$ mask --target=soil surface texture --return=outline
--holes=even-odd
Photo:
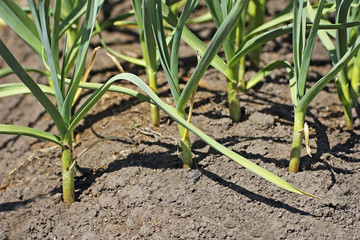
[[[318,95],[308,109],[306,119],[310,129],[310,141],[312,157],[308,157],[303,146],[301,170],[298,174],[287,173],[292,136],[293,110],[286,70],[277,70],[255,87],[241,95],[243,118],[239,123],[231,122],[227,109],[226,78],[213,68],[209,68],[199,86],[195,101],[192,123],[217,141],[303,190],[321,197],[316,199],[288,192],[266,181],[215,151],[191,133],[194,158],[197,164],[194,170],[182,169],[177,123],[161,112],[161,126],[156,128],[151,125],[149,104],[128,96],[107,92],[76,129],[76,143],[75,152],[79,153],[93,142],[109,136],[122,137],[111,141],[102,141],[81,156],[76,169],[76,201],[69,208],[62,202],[60,149],[53,144],[31,138],[0,135],[0,240],[11,239],[250,239],[340,239],[353,240],[360,239],[360,123],[357,113],[354,131],[345,131],[343,112],[333,81]],[[32,95],[5,98],[0,100],[0,122],[28,126],[57,133],[47,114]],[[137,29],[121,27],[111,29],[103,33],[104,38],[111,48],[124,54],[141,57]],[[8,28],[1,26],[0,37],[24,66],[44,68],[40,59]],[[291,36],[287,35],[265,44],[261,58],[262,66],[274,60],[285,59],[292,62]],[[102,83],[119,72],[107,54],[102,48],[98,53],[89,81]],[[316,44],[309,73],[309,87],[332,68],[328,55],[321,44]],[[196,52],[182,44],[179,60],[181,79],[183,86],[196,65]],[[130,1],[107,1],[101,14],[101,18],[112,16],[128,11],[131,7]],[[189,26],[203,40],[208,43],[215,30],[213,23]],[[158,71],[160,97],[167,103],[172,104],[172,99],[163,71]],[[271,18],[289,2],[272,0],[267,2],[267,19]],[[120,60],[125,70],[146,79],[144,69]],[[19,81],[15,75],[1,79],[1,83]],[[89,57],[93,48],[100,45],[98,37],[93,37]],[[246,78],[250,78],[255,72],[248,63]],[[84,102],[91,93],[84,91],[81,96],[80,103]],[[135,89],[137,88],[124,80],[119,85]],[[47,83],[45,78],[31,74],[38,82]],[[207,9],[203,5],[196,12],[201,13]],[[0,58],[0,68],[7,66]]]

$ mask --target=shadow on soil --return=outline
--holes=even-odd
[[[169,144],[161,142],[142,142],[145,146],[157,145],[167,149],[167,151],[159,153],[131,153],[124,159],[114,161],[109,164],[106,169],[101,169],[94,171],[88,168],[76,167],[84,175],[76,178],[76,192],[77,196],[81,195],[86,190],[94,183],[96,179],[107,173],[116,172],[123,168],[134,167],[136,166],[154,169],[182,169],[182,163],[177,154],[178,149],[176,148],[174,144]],[[315,217],[321,217],[308,212],[298,209],[280,201],[276,201],[258,194],[252,192],[238,185],[227,181],[218,175],[199,166],[197,170],[201,171],[203,175],[225,187],[230,189],[254,201],[260,202],[269,206],[283,209],[292,213]],[[208,153],[199,153],[200,155],[195,161],[199,162],[211,153],[216,152],[210,149]],[[275,160],[262,158],[262,160],[274,162]],[[255,155],[258,159],[259,155]]]
[[[240,186],[227,181],[222,178],[216,174],[208,171],[202,168],[198,168],[205,176],[214,181],[220,184],[220,185],[230,189],[248,198],[253,201],[260,202],[269,206],[283,209],[292,213],[308,216],[317,217],[317,218],[322,216],[318,216],[305,211],[300,210],[285,203],[268,198],[258,194],[252,192]]]
[[[30,203],[34,202],[39,199],[44,199],[54,195],[57,193],[62,193],[62,191],[61,187],[56,187],[58,188],[55,188],[48,193],[46,194],[38,194],[38,195],[28,199],[24,200],[15,201],[11,202],[0,203],[0,212],[16,211],[18,208],[23,207]]]

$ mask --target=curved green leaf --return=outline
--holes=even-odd
[[[11,84],[4,84],[0,85],[0,98],[17,95],[23,94],[27,94],[32,93],[27,87],[25,84],[21,83],[13,83]],[[46,94],[49,94],[54,96],[55,94],[54,90],[50,87],[45,85],[38,84],[39,88]]]
[[[187,103],[198,84],[198,83],[205,72],[210,65],[216,55],[226,39],[228,35],[234,28],[239,18],[247,5],[248,0],[241,1],[236,1],[228,15],[224,20],[212,39],[204,55],[195,69],[184,89],[181,94],[179,101],[177,105],[177,109],[182,112],[185,108]]]
[[[79,20],[81,16],[85,13],[86,9],[86,5],[85,5],[87,1],[80,1],[72,11],[67,14],[66,18],[62,21],[60,26],[59,29],[59,36],[61,36],[75,23]],[[112,19],[108,19],[101,23],[101,29],[104,29],[112,25],[115,21],[123,19],[128,17],[132,15],[132,13],[126,13],[121,15],[120,15]],[[100,0],[98,4],[100,8],[104,2],[104,0]],[[69,1],[64,1],[67,2]],[[70,6],[69,9],[71,8]]]
[[[42,46],[36,27],[34,23],[27,15],[14,1],[10,0],[0,0],[0,17],[3,18],[6,23],[32,48],[39,57],[41,56]]]
[[[167,79],[174,102],[177,103],[181,92],[179,85],[178,76],[177,74],[173,75],[171,70],[172,68],[171,63],[170,54],[168,50],[168,46],[165,35],[163,22],[162,5],[162,1],[149,1],[144,1],[144,5],[148,10],[151,14],[152,27],[154,28],[154,36],[159,54],[159,58]]]
[[[159,62],[156,45],[156,41],[154,37],[154,30],[152,27],[151,14],[147,4],[148,0],[145,0],[142,5],[143,5],[142,10],[142,17],[141,21],[143,22],[143,26],[144,38],[146,53],[144,57],[145,58],[146,56],[145,62],[147,62],[148,66],[150,72],[156,72],[158,68],[160,63]]]
[[[69,120],[71,119],[71,112],[72,106],[76,92],[77,92],[78,86],[84,71],[85,63],[86,58],[90,41],[99,9],[98,8],[98,0],[92,1],[87,1],[87,8],[85,18],[81,28],[81,40],[79,48],[79,52],[77,58],[73,75],[72,80],[70,83],[68,91],[66,94],[65,100],[61,111],[63,117],[64,115],[64,119]]]
[[[293,24],[288,24],[288,25],[277,28],[260,34],[246,41],[243,46],[240,46],[235,55],[229,62],[228,64],[230,67],[236,64],[240,59],[240,58],[244,56],[249,52],[255,49],[259,46],[264,44],[265,43],[278,37],[286,34],[291,32],[293,28]],[[355,23],[337,24],[323,25],[319,25],[319,29],[337,29],[346,28],[354,26],[358,26],[360,23],[358,22],[353,22]],[[307,24],[306,28],[309,29],[311,28],[312,24]]]
[[[139,27],[140,31],[142,31],[143,27],[142,14],[143,16],[142,9],[142,0],[131,0],[132,5],[136,19],[138,27]]]
[[[299,96],[297,96],[301,99],[305,93],[306,89],[306,81],[310,64],[310,61],[312,54],[316,38],[319,27],[321,16],[322,18],[322,13],[325,2],[325,0],[320,0],[316,14],[306,43],[305,42],[305,35],[306,23],[304,23],[304,31],[302,34],[304,35],[304,39],[303,39],[298,42],[294,42],[294,44],[298,44],[303,41],[304,41],[304,47],[300,50],[303,52],[299,53],[293,55],[297,55],[301,56],[301,58],[299,62],[298,61],[299,66],[295,66],[295,71],[299,74],[297,77],[298,92]],[[305,6],[304,11],[306,14],[306,8]]]
[[[60,38],[59,31],[60,18],[61,6],[61,0],[54,0],[54,7],[53,20],[52,24],[53,24],[52,28],[51,39],[51,47],[52,55],[54,58],[55,65],[57,72],[60,72],[59,59],[59,42]]]
[[[115,56],[127,62],[133,63],[140,66],[145,67],[146,67],[145,61],[142,59],[140,59],[128,56],[117,52],[110,48],[106,43],[103,38],[101,34],[101,27],[98,22],[95,25],[97,34],[98,34],[100,41],[101,45],[110,53]]]
[[[48,141],[55,143],[61,146],[62,146],[61,139],[57,136],[53,134],[39,130],[28,127],[16,125],[0,124],[0,134],[17,135],[21,135],[33,137],[41,140]]]
[[[283,26],[276,29],[271,30],[264,33],[262,33],[246,41],[243,46],[240,46],[234,57],[227,63],[230,67],[236,64],[240,59],[240,58],[244,56],[249,52],[253,50],[267,42],[285,34],[290,33],[292,30],[293,24],[288,24],[290,25]]]
[[[297,188],[281,178],[268,171],[220,144],[187,121],[181,116],[175,108],[163,102],[147,85],[144,81],[135,75],[130,73],[122,73],[111,78],[106,84],[80,83],[81,87],[98,90],[90,97],[92,99],[84,103],[80,110],[73,117],[73,123],[70,129],[74,128],[80,120],[86,113],[86,110],[90,109],[103,94],[107,91],[112,91],[127,94],[155,104],[176,121],[183,126],[191,131],[197,136],[212,147],[221,153],[230,158],[242,166],[253,172],[276,185],[286,190],[297,193],[317,198],[316,196],[305,192]],[[131,82],[137,86],[149,96],[146,96],[133,90],[116,86],[109,86],[119,80],[126,80]]]
[[[58,129],[60,136],[63,136],[67,131],[66,125],[63,118],[58,110],[37,84],[26,72],[12,54],[0,38],[0,54],[9,66],[19,78],[30,90],[37,99],[49,114],[53,120]]]
[[[67,15],[65,19],[64,19],[59,27],[59,37],[63,35],[71,26],[72,24],[76,23],[81,16],[85,13],[86,9],[86,1],[81,1],[71,12],[67,13]],[[68,7],[69,11],[72,7]]]
[[[340,59],[344,55],[348,48],[348,38],[347,29],[338,29],[336,32],[336,47],[337,59]],[[346,23],[348,19],[349,9],[350,11],[350,6],[353,1],[351,0],[344,0],[342,1],[337,1],[336,4],[336,18],[335,22],[338,23]],[[339,80],[341,84],[343,87],[349,84],[349,80],[347,74],[347,66],[344,67],[344,68],[340,70],[339,76]],[[347,91],[345,92],[344,92],[346,99],[350,99],[350,97],[348,93],[348,91]]]
[[[128,94],[128,95],[132,95],[141,99],[148,101],[149,99],[144,96],[144,97],[140,94],[135,91],[131,91],[131,90],[128,91],[124,88],[119,87],[115,86],[111,86],[113,83],[123,78],[120,78],[115,76],[110,79],[104,84],[100,85],[101,84],[96,84],[84,83],[78,84],[85,87],[88,86],[88,87],[92,87],[93,89],[99,86],[93,94],[92,94],[90,98],[87,99],[75,113],[73,117],[71,118],[69,128],[68,126],[69,131],[72,131],[83,118],[92,107],[94,106],[110,87],[112,87],[112,91],[122,92]],[[122,76],[126,73],[117,75],[118,76]]]
[[[268,64],[259,70],[246,84],[246,90],[247,90],[253,87],[263,79],[267,76],[273,71],[280,68],[284,68],[288,70],[288,72],[293,70],[291,65],[289,62],[281,60],[277,60]]]
[[[41,28],[39,31],[40,36],[46,55],[47,64],[48,64],[50,71],[50,73],[54,88],[56,96],[56,100],[59,107],[59,109],[61,109],[63,105],[65,92],[64,94],[61,90],[57,75],[59,70],[56,64],[56,58],[58,61],[58,56],[53,56],[53,53],[51,45],[51,41],[49,33],[49,29],[48,8],[48,2],[46,3],[45,4],[43,0],[39,0],[39,24]],[[58,55],[58,52],[54,53]]]
[[[192,132],[202,140],[221,153],[230,158],[242,166],[278,186],[289,191],[313,197],[317,197],[316,196],[305,192],[297,188],[281,178],[266,170],[222,145],[185,120],[178,112],[175,108],[165,103],[139,78],[135,75],[128,73],[124,73],[115,76],[109,80],[113,82],[122,79],[127,80],[131,82],[137,86],[147,94],[154,102],[161,109],[172,118],[180,124]]]
[[[244,41],[245,42],[257,35],[264,32],[281,24],[288,22],[293,19],[293,13],[291,12],[287,12],[289,13],[284,14],[269,21],[256,28],[250,32],[245,36]]]
[[[186,24],[199,24],[207,22],[213,19],[212,18],[212,17],[210,12],[207,12],[197,17],[191,18],[186,21]]]
[[[182,12],[178,23],[175,29],[172,43],[170,57],[171,55],[170,62],[171,74],[173,78],[178,78],[178,64],[179,54],[180,42],[183,29],[185,25],[186,21],[190,15],[195,9],[199,2],[199,0],[193,0],[191,1],[186,1],[186,4]],[[179,85],[178,80],[177,81],[177,85]]]
[[[132,27],[139,27],[138,23],[135,21],[121,20],[117,20],[119,21],[116,21],[113,23],[115,27],[116,26]]]
[[[336,51],[335,47],[333,43],[328,35],[328,33],[324,31],[318,31],[317,34],[322,43],[328,52],[330,56],[332,62],[334,65],[337,61]],[[311,4],[308,4],[307,9],[308,15],[311,21],[314,21],[315,17],[315,12]]]
[[[358,37],[353,46],[351,46],[348,50],[343,56],[336,64],[331,71],[314,84],[299,102],[297,109],[299,109],[299,111],[305,111],[308,106],[311,102],[324,87],[340,72],[355,55],[359,50],[360,48],[360,37]]]
[[[121,93],[132,96],[150,103],[154,104],[154,102],[148,96],[131,89],[126,88],[124,87],[111,85],[108,89],[107,91]],[[85,82],[81,82],[79,85],[80,88],[83,88],[91,90],[97,90],[103,87],[104,84],[96,83]],[[65,81],[68,83],[71,81],[67,80]]]
[[[191,47],[198,52],[200,56],[203,56],[208,46],[203,42],[185,26],[184,27],[182,35],[182,39]],[[169,9],[165,4],[162,4],[162,13],[164,18],[169,25],[174,29],[175,29],[178,23],[178,19]],[[224,61],[217,55],[216,55],[211,63],[212,66],[223,74],[226,75],[227,67]]]
[[[14,71],[10,68],[3,68],[5,69],[0,69],[0,78],[5,77],[11,74],[14,74]],[[27,72],[33,72],[38,73],[45,76],[48,76],[48,73],[46,71],[35,68],[25,68],[23,69]]]
[[[221,4],[219,1],[205,0],[207,6],[214,22],[218,29],[223,21],[224,17],[221,10],[222,10]]]
[[[121,21],[130,17],[134,15],[134,11],[132,10],[129,11],[123,14],[117,15],[116,17],[107,19],[99,23],[99,29],[95,29],[97,30],[93,32],[93,36],[104,30],[109,28],[116,24],[117,20],[118,21],[122,22]]]

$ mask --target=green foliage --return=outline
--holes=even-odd
[[[360,79],[358,72],[359,72],[359,53],[356,53],[355,55],[347,65],[340,70],[335,81],[336,86],[339,98],[344,107],[344,110],[346,125],[347,130],[353,130],[353,125],[352,108],[356,106],[359,95]],[[333,65],[337,64],[339,60],[343,57],[350,46],[353,46],[356,40],[360,35],[358,26],[353,27],[336,29],[335,34],[328,32],[318,32],[318,35],[329,54],[332,61]],[[343,24],[360,23],[360,12],[359,8],[360,4],[358,0],[353,1],[346,0],[348,1],[338,1],[334,2],[333,7],[335,14],[335,24]],[[308,10],[310,18],[313,18],[313,8],[309,5]],[[335,37],[335,45],[333,44],[332,37]]]
[[[29,21],[28,25],[36,26],[37,35],[42,46],[41,56],[49,70],[51,79],[53,84],[53,90],[45,86],[39,85],[30,77],[26,71],[14,57],[1,39],[0,42],[0,55],[24,84],[18,84],[2,85],[0,89],[0,95],[5,96],[31,92],[49,114],[58,129],[59,136],[38,130],[26,127],[1,124],[0,131],[1,134],[12,134],[32,136],[39,139],[51,141],[56,143],[62,147],[63,173],[63,193],[65,203],[70,204],[74,201],[74,181],[72,151],[72,133],[74,129],[79,122],[106,90],[102,88],[97,91],[78,109],[72,117],[72,104],[83,73],[90,40],[94,26],[96,17],[99,11],[99,4],[97,0],[86,3],[86,12],[84,20],[79,31],[77,32],[78,46],[72,45],[70,52],[76,48],[78,53],[75,65],[75,69],[67,90],[65,87],[65,69],[71,53],[67,54],[67,49],[68,43],[66,42],[63,59],[63,68],[61,69],[59,63],[60,26],[59,22],[61,3],[59,0],[54,2],[54,8],[51,8],[49,1],[39,0],[37,5],[34,1],[28,1],[33,18],[33,22]],[[55,95],[56,101],[56,106],[44,93]],[[52,21],[50,12],[54,12]],[[26,30],[22,29],[18,34]],[[30,46],[36,46],[30,42]],[[11,18],[6,20],[11,22]]]
[[[227,77],[228,85],[229,109],[231,118],[235,121],[240,121],[241,117],[239,95],[244,91],[255,85],[262,80],[259,76],[264,73],[271,74],[269,66],[276,66],[271,63],[265,69],[261,69],[255,78],[245,81],[245,55],[252,51],[257,53],[252,55],[257,55],[261,46],[267,42],[274,39],[279,36],[291,32],[292,27],[283,27],[273,30],[273,28],[291,19],[291,14],[285,13],[263,25],[258,22],[252,25],[250,33],[245,34],[245,19],[247,11],[251,11],[254,7],[249,7],[249,1],[241,1],[241,13],[232,24],[233,29],[226,35],[223,35],[224,38],[223,45],[226,58],[226,63],[216,53],[212,55],[212,59],[208,58],[211,65]],[[228,15],[238,1],[224,1],[220,2],[215,0],[207,0],[206,3],[217,28],[221,25],[225,26],[228,23],[222,24]],[[202,42],[185,26],[181,37],[204,58],[205,51],[213,46],[207,46]],[[164,3],[162,6],[162,14],[167,23],[175,30],[179,21]],[[255,1],[259,11],[264,8],[265,1]],[[257,20],[254,16],[253,20],[256,22]]]
[[[67,48],[70,49],[68,56],[64,60],[62,69],[64,76],[67,76],[73,68],[79,51],[80,41],[80,30],[78,23],[81,17],[85,14],[87,7],[86,1],[55,0],[52,8],[49,1],[40,1],[37,7],[35,0],[28,0],[31,16],[28,16],[28,12],[24,9],[20,8],[13,0],[0,1],[0,16],[13,31],[28,44],[43,62],[47,70],[46,72],[40,69],[36,71],[49,77],[49,86],[53,85],[52,80],[56,77],[50,76],[56,72],[49,68],[55,68],[58,74],[60,69],[59,56],[59,39],[66,34],[66,39]],[[0,70],[0,78],[5,76],[10,73],[14,73],[9,69],[4,70]],[[40,34],[49,35],[47,41]],[[101,7],[103,0],[98,2],[98,7]],[[50,48],[44,48],[44,45],[51,46]],[[50,53],[50,61],[46,58]],[[53,19],[50,22],[50,16]],[[50,49],[51,53],[47,52]]]
[[[316,37],[319,31],[320,22],[326,0],[320,0],[315,16],[311,10],[312,9],[310,4],[304,0],[301,1],[294,1],[294,22],[293,29],[294,73],[293,78],[290,78],[290,87],[292,100],[294,107],[294,133],[293,142],[290,159],[289,171],[294,172],[298,172],[299,169],[301,148],[305,118],[305,113],[307,108],[311,102],[319,93],[337,74],[342,72],[348,63],[359,50],[360,46],[360,38],[358,38],[352,46],[344,51],[341,56],[332,55],[332,60],[335,61],[333,69],[320,79],[306,92],[306,86],[307,74],[309,69],[311,57]],[[310,11],[310,15],[313,21],[308,38],[306,39],[306,26],[307,6],[309,6]],[[337,31],[347,30],[340,26],[339,25]],[[323,42],[327,40],[324,35],[320,35]],[[325,42],[327,47],[332,45],[328,42]]]
[[[0,124],[0,134],[26,135],[58,144],[62,149],[63,179],[63,193],[65,202],[70,205],[74,200],[74,162],[72,140],[74,129],[107,90],[130,95],[150,103],[155,112],[153,125],[157,126],[159,122],[158,107],[179,123],[179,132],[183,153],[184,167],[193,167],[189,130],[216,150],[234,160],[239,164],[267,180],[289,191],[316,197],[300,190],[289,183],[218,143],[190,123],[191,113],[184,112],[188,103],[192,105],[198,84],[210,65],[227,77],[230,115],[235,122],[241,119],[239,94],[253,87],[275,69],[285,68],[289,75],[291,97],[294,108],[294,126],[292,150],[289,170],[295,172],[299,170],[300,157],[307,107],[325,86],[335,77],[340,99],[344,105],[346,114],[351,121],[351,109],[357,101],[360,90],[360,67],[359,0],[347,0],[328,3],[324,0],[320,0],[316,6],[305,0],[293,0],[293,13],[287,7],[279,16],[266,23],[262,23],[266,0],[245,0],[229,1],[205,0],[209,12],[200,18],[201,22],[211,16],[217,29],[208,46],[196,37],[186,25],[191,14],[201,0],[173,1],[151,0],[132,0],[133,11],[100,23],[95,21],[104,0],[87,1],[67,0],[29,0],[31,17],[12,0],[2,0],[0,4],[0,17],[28,44],[44,63],[46,71],[30,68],[23,68],[0,38],[0,54],[11,69],[0,69],[0,77],[15,73],[23,83],[4,84],[0,85],[0,98],[21,94],[33,94],[49,114],[58,130],[58,135],[22,126]],[[91,38],[94,34],[98,34],[103,45],[112,54],[145,67],[149,82],[149,85],[133,74],[123,73],[115,76],[103,84],[81,82],[84,72],[86,58]],[[133,15],[136,19],[136,24],[139,30],[139,39],[142,49],[143,59],[134,59],[115,52],[107,46],[101,35],[102,31],[117,21],[122,21]],[[258,70],[252,78],[245,82],[245,56],[250,53],[252,61],[258,64],[261,46],[277,37],[293,32],[293,48],[294,66],[283,60],[277,59]],[[310,88],[307,87],[307,76],[311,62],[312,51],[318,36],[328,51],[334,67]],[[178,62],[181,39],[198,52],[201,57],[184,89],[180,89]],[[156,74],[160,64],[166,76],[175,107],[165,104],[157,95]],[[75,111],[72,106],[79,87],[95,90],[93,94]],[[29,75],[30,71],[45,75],[50,79],[51,87],[36,83]],[[120,80],[127,80],[139,87],[143,93],[112,84]],[[335,11],[336,20],[334,24],[323,18],[331,11]],[[225,61],[217,55],[222,47],[225,53]],[[249,14],[249,33],[245,31],[247,14]],[[180,18],[175,15],[182,7]],[[51,100],[54,96],[56,100],[56,105]],[[60,46],[60,42],[65,42],[64,47]],[[292,20],[292,24],[282,25]],[[331,38],[335,38],[335,46]],[[59,49],[64,49],[61,55]]]

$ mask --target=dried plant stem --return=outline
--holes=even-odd
[[[97,52],[100,48],[100,46],[99,46],[94,49],[92,54],[91,59],[86,69],[85,68],[85,72],[80,81],[81,82],[86,82],[88,78],[94,62],[96,55]],[[73,102],[73,104],[78,100],[83,90],[84,89],[80,88],[78,89],[77,89]]]

